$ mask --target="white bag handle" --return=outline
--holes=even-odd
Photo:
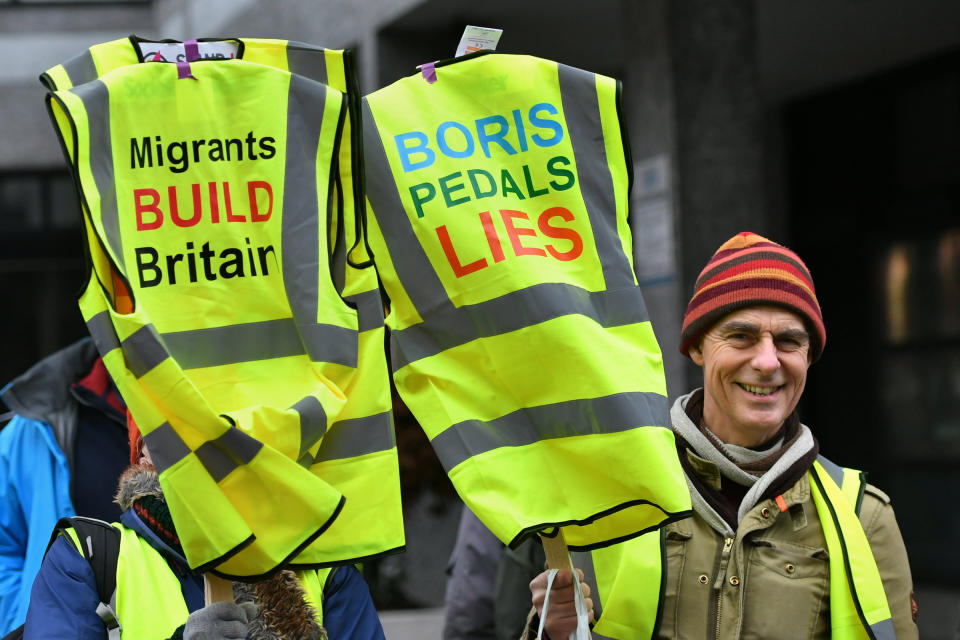
[[[568,640],[591,640],[587,606],[580,585],[579,575],[573,566],[571,558],[561,531],[557,531],[554,537],[541,536],[549,567],[547,587],[543,608],[540,617],[537,640],[542,640],[545,621],[547,617],[550,593],[555,576],[562,567],[571,571],[574,581],[575,609],[578,621],[576,630],[570,634]]]

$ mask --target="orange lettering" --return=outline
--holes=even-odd
[[[491,215],[489,211],[479,212],[479,216],[483,226],[485,234],[494,262],[504,261],[505,257],[500,242],[499,237],[493,223]]]
[[[488,266],[485,258],[481,258],[475,261],[465,265],[461,264],[451,241],[446,225],[443,225],[435,229],[444,252],[457,278],[459,278],[484,268]]]
[[[583,248],[583,241],[579,234],[573,229],[562,227],[555,227],[550,225],[550,220],[555,217],[559,217],[568,223],[574,220],[574,214],[564,207],[552,207],[541,214],[538,220],[538,227],[543,234],[551,238],[569,240],[572,244],[570,250],[565,252],[559,252],[550,244],[544,245],[551,256],[560,261],[567,261],[574,260],[582,254]]]
[[[522,255],[531,255],[546,256],[546,252],[541,249],[524,247],[521,242],[520,236],[537,236],[534,229],[523,227],[515,227],[513,220],[515,218],[521,218],[525,220],[529,220],[528,214],[520,211],[500,209],[500,211],[507,233],[509,239],[515,253],[518,257]]]

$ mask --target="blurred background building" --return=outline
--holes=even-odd
[[[141,0],[87,1],[0,0],[0,295],[6,311],[0,316],[0,383],[9,380],[33,362],[85,333],[74,297],[83,282],[80,226],[72,186],[43,105],[38,73],[96,43],[135,33],[147,38],[276,37],[357,50],[364,93],[415,72],[416,64],[452,56],[466,23],[505,29],[498,51],[538,55],[622,79],[635,172],[632,212],[637,269],[664,354],[672,397],[697,381],[697,372],[677,351],[680,320],[698,270],[720,242],[739,230],[754,230],[798,250],[813,272],[829,331],[829,348],[811,373],[801,412],[832,459],[864,469],[893,499],[912,562],[923,638],[951,638],[960,609],[960,513],[951,500],[960,493],[960,4],[949,0],[539,0],[324,0],[205,0]],[[441,607],[445,567],[460,507],[422,434],[400,405],[397,422],[404,470],[409,552],[371,566],[367,571],[381,610]],[[416,610],[387,619],[419,630],[415,637],[434,637],[430,612]]]

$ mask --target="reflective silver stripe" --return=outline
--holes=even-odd
[[[628,392],[598,398],[582,399],[520,409],[490,421],[469,420],[454,424],[433,438],[431,442],[444,468],[448,473],[459,464],[471,457],[503,447],[523,446],[548,439],[603,433],[613,433],[651,425],[667,425],[668,403],[665,396],[649,392]]]
[[[365,97],[362,101],[363,143],[367,194],[372,205],[377,222],[391,248],[391,255],[397,275],[415,308],[419,310],[431,309],[441,313],[454,309],[448,296],[430,261],[420,244],[402,204],[379,132],[368,101]]]
[[[158,472],[161,473],[191,453],[189,446],[180,437],[169,423],[165,422],[149,433],[142,436],[149,451],[151,459]]]
[[[871,625],[870,627],[876,640],[897,640],[897,637],[895,627],[891,617]]]
[[[311,395],[305,397],[290,407],[300,414],[300,451],[301,455],[316,444],[323,437],[327,430],[327,415],[322,405],[317,398]]]
[[[300,337],[302,332],[311,333],[312,344],[322,348],[324,352],[309,354],[314,361],[331,362],[353,367],[357,366],[356,334],[352,330],[332,325],[316,325],[298,330],[292,319],[276,320],[166,333],[158,337],[152,325],[144,326],[122,343],[129,370],[139,378],[170,355],[185,370],[307,354]],[[108,312],[101,312],[87,321],[87,327],[101,355],[121,346]]]
[[[89,332],[101,356],[104,356],[111,351],[121,346],[119,339],[117,335],[108,311],[104,311],[95,315],[88,320],[86,324]],[[96,286],[93,283],[88,286]]]
[[[99,75],[90,49],[70,59],[62,64],[73,87],[98,79]]]
[[[219,482],[235,469],[250,462],[263,447],[262,443],[235,427],[230,427],[226,432],[217,438],[206,442],[194,452],[214,480]]]
[[[818,455],[817,460],[830,477],[831,477],[836,485],[842,489],[844,477],[844,473],[843,468],[821,455]]]
[[[567,315],[578,314],[591,318],[605,328],[648,321],[649,317],[639,288],[590,292],[575,286],[558,283],[545,283],[508,293],[482,303],[457,308],[447,307],[433,313],[421,323],[390,333],[394,343],[392,366],[396,370],[419,359],[428,357],[478,338],[498,335]]]
[[[394,371],[418,359],[430,356],[480,337],[489,337],[572,313],[585,314],[606,327],[649,320],[640,291],[633,283],[633,275],[616,231],[615,206],[612,177],[606,162],[594,74],[559,65],[559,78],[565,118],[573,147],[582,189],[608,291],[592,294],[576,286],[551,283],[536,285],[478,304],[458,308],[453,305],[416,236],[407,215],[397,215],[403,208],[383,144],[368,99],[362,101],[367,193],[379,225],[390,245],[397,275],[412,303],[425,322],[391,334],[394,341]]]
[[[169,357],[168,353],[153,325],[144,325],[121,342],[127,368],[135,377],[140,378]]]
[[[312,360],[342,364],[355,367],[357,358],[356,348],[351,341],[353,330],[331,325],[315,325],[311,327],[298,329],[292,318],[165,333],[161,336],[170,354],[184,370],[198,368],[225,365],[306,354],[305,346],[301,340],[301,332],[309,333],[312,337],[307,343],[323,350],[309,354]]]
[[[70,91],[80,98],[86,110],[88,123],[90,169],[93,176],[100,201],[100,219],[106,236],[105,240],[110,245],[121,271],[125,273],[123,250],[119,227],[119,217],[116,192],[110,124],[109,90],[101,80],[97,79],[73,88]],[[90,202],[90,194],[86,194],[86,200]],[[75,124],[77,119],[71,118]]]
[[[315,323],[298,326],[307,354],[313,362],[328,362],[340,364],[353,368],[357,368],[358,354],[358,340],[357,331],[350,329],[333,325]]]
[[[318,189],[330,189],[330,184],[317,184],[316,166],[327,89],[324,85],[298,75],[291,75],[288,96],[283,212],[282,217],[282,256],[284,288],[308,354],[314,359],[323,361],[330,337],[328,329],[320,330],[317,322],[319,298],[320,247],[325,244],[321,235],[321,220],[325,221],[327,212],[318,210]],[[357,338],[356,332],[346,330],[334,339],[342,343],[337,348],[352,350],[352,357],[346,361],[336,360],[347,366],[356,367]],[[330,115],[338,117],[339,112]]]
[[[376,289],[345,297],[348,302],[356,307],[358,320],[358,331],[362,332],[384,326],[384,309],[379,290]]]
[[[558,63],[558,75],[563,112],[573,148],[579,182],[601,264],[607,289],[633,286],[633,274],[617,233],[616,208],[613,182],[606,155],[595,74]]]
[[[583,571],[584,576],[583,580],[590,588],[590,596],[593,602],[594,608],[595,620],[599,620],[602,613],[602,604],[600,596],[591,552],[571,551],[570,554],[574,567]],[[595,633],[591,633],[593,638],[600,638]]]
[[[299,74],[315,81],[327,84],[327,73],[324,49],[316,46],[296,41],[288,41],[286,47],[288,67],[291,73]]]
[[[396,444],[392,412],[388,411],[370,416],[337,421],[330,429],[323,441],[313,464],[331,460],[351,458],[374,452],[392,449]]]
[[[297,461],[297,463],[303,467],[308,469],[312,466],[314,462],[314,457],[307,451],[301,454]]]

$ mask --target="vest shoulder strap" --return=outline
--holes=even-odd
[[[120,532],[108,523],[98,519],[76,516],[59,520],[47,549],[60,534],[67,535],[67,531],[71,529],[75,532],[81,553],[87,560],[93,570],[99,602],[96,613],[104,621],[111,639],[118,637],[120,627],[115,611],[115,602],[117,581],[116,576],[121,540]]]
[[[848,499],[856,514],[859,518],[863,497],[867,485],[865,472],[855,469],[839,466],[821,454],[817,456],[817,461],[826,473]]]

